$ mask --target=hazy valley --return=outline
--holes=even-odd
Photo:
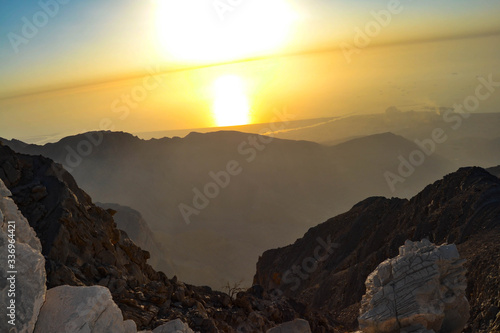
[[[269,248],[287,245],[302,235],[305,230],[332,216],[346,211],[358,201],[373,195],[411,197],[428,184],[457,169],[461,164],[454,162],[454,157],[445,158],[436,153],[425,155],[422,165],[412,167],[409,157],[415,150],[422,150],[417,144],[392,133],[373,134],[334,145],[323,145],[310,142],[276,139],[237,132],[192,133],[184,138],[171,138],[143,140],[126,133],[97,132],[68,137],[56,143],[37,146],[14,141],[6,143],[19,152],[45,155],[66,166],[85,191],[100,202],[115,202],[138,210],[153,231],[157,242],[165,249],[165,260],[171,262],[177,275],[189,283],[208,284],[218,289],[227,282],[244,281],[249,285],[258,256]],[[229,161],[236,161],[238,174],[232,175],[226,172]],[[205,193],[205,185],[219,184],[208,192],[218,194],[210,199]],[[166,271],[173,270],[164,263],[155,266]],[[485,147],[493,160],[494,147]],[[459,151],[454,155],[458,157],[465,151]],[[414,121],[409,113],[407,122]],[[400,157],[407,161],[403,167]],[[400,176],[399,167],[406,173]],[[402,177],[399,182],[393,176]]]

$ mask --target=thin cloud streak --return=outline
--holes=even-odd
[[[136,72],[106,80],[97,80],[90,82],[81,82],[72,85],[62,84],[46,89],[34,89],[15,94],[0,95],[0,101],[52,93],[67,91],[93,90],[99,88],[96,86],[104,85],[141,78],[147,74],[144,72]],[[232,61],[221,62],[210,64],[172,69],[161,71],[155,75],[164,75],[173,73],[186,72],[229,65],[260,61],[264,60],[284,58],[342,51],[336,43],[334,47],[317,48],[299,51],[275,54],[249,58],[239,59]],[[382,47],[389,47],[403,45],[409,45],[448,41],[496,36],[500,35],[500,30],[496,30],[467,34],[443,36],[417,39],[404,40],[382,43],[374,43],[367,48],[372,49]]]

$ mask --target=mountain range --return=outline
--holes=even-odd
[[[1,140],[17,152],[48,157],[61,164],[71,173],[82,188],[99,202],[112,202],[135,209],[142,215],[155,235],[156,240],[169,256],[162,261],[154,259],[157,269],[169,271],[173,268],[179,277],[190,283],[207,284],[218,289],[227,282],[245,281],[248,286],[258,256],[267,249],[288,244],[301,236],[304,230],[348,209],[363,198],[375,195],[411,197],[429,183],[456,169],[456,164],[437,154],[424,155],[421,151],[422,163],[415,167],[410,164],[414,153],[422,150],[417,144],[393,133],[381,133],[355,139],[333,146],[327,146],[312,142],[277,139],[248,133],[222,131],[211,133],[192,133],[185,137],[142,140],[130,134],[119,132],[90,132],[65,138],[42,146],[28,145],[16,140]]]
[[[314,126],[305,126],[301,128],[291,128],[287,131],[283,131],[275,134],[276,138],[312,141],[327,145],[333,145],[356,138],[380,133],[389,132],[399,135],[413,142],[417,140],[422,141],[431,138],[434,130],[442,130],[445,140],[436,145],[436,153],[454,162],[457,166],[474,166],[489,167],[500,163],[498,159],[500,138],[498,132],[500,125],[500,115],[496,113],[471,113],[462,114],[453,112],[452,108],[438,107],[428,111],[408,111],[404,112],[394,107],[390,107],[384,114],[354,115],[337,119],[332,119],[319,123]]]
[[[124,318],[133,320],[140,329],[152,329],[178,317],[200,332],[262,332],[281,323],[302,317],[307,320],[313,332],[337,332],[356,329],[360,300],[364,293],[364,282],[368,274],[381,262],[397,253],[398,247],[408,239],[419,240],[425,238],[438,244],[446,242],[457,244],[460,253],[467,261],[467,297],[471,306],[471,316],[464,332],[495,332],[500,326],[498,315],[500,251],[498,240],[500,233],[500,179],[483,169],[476,167],[462,168],[431,184],[411,199],[372,197],[359,202],[347,212],[309,229],[304,236],[291,245],[265,252],[259,259],[252,287],[230,296],[207,287],[196,287],[157,271],[147,264],[149,253],[136,245],[125,232],[117,229],[113,216],[117,211],[96,206],[89,195],[79,188],[73,177],[58,164],[47,158],[16,153],[6,146],[0,145],[0,178],[12,194],[12,198],[40,239],[46,264],[47,287],[51,289],[61,285],[85,286],[100,285],[109,289]]]

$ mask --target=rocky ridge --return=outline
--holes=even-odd
[[[293,244],[282,248],[266,251],[258,261],[254,283],[262,285],[266,291],[278,293],[306,302],[310,309],[320,310],[331,323],[339,323],[349,329],[356,329],[361,300],[365,292],[364,282],[368,276],[381,262],[398,254],[398,249],[407,239],[417,241],[426,238],[438,245],[445,243],[455,243],[463,258],[467,259],[465,266],[468,270],[466,296],[470,300],[471,312],[465,332],[495,332],[500,325],[499,307],[500,295],[500,245],[498,241],[500,234],[500,180],[481,168],[471,167],[461,169],[428,186],[411,200],[393,198],[371,197],[357,204],[349,211],[312,228]],[[321,242],[330,244],[329,252],[321,250]]]

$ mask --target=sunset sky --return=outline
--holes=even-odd
[[[390,1],[284,0],[243,0],[231,7],[227,1],[185,0],[181,1],[159,0],[43,1],[3,1],[0,6],[0,136],[22,138],[50,135],[66,135],[100,128],[103,119],[111,120],[114,129],[136,133],[161,130],[229,125],[233,122],[268,122],[272,109],[287,107],[300,119],[358,113],[381,112],[391,104],[404,108],[424,105],[447,106],[467,95],[476,77],[499,74],[500,44],[500,2],[496,0],[465,1],[461,0]],[[369,47],[360,49],[347,59],[341,45],[354,45],[357,28],[365,29],[367,23],[374,22],[373,12],[389,11],[390,5],[399,10],[390,16],[390,22],[371,37]],[[499,96],[484,105],[484,112],[498,111]],[[122,96],[133,93],[137,96],[128,101]]]

